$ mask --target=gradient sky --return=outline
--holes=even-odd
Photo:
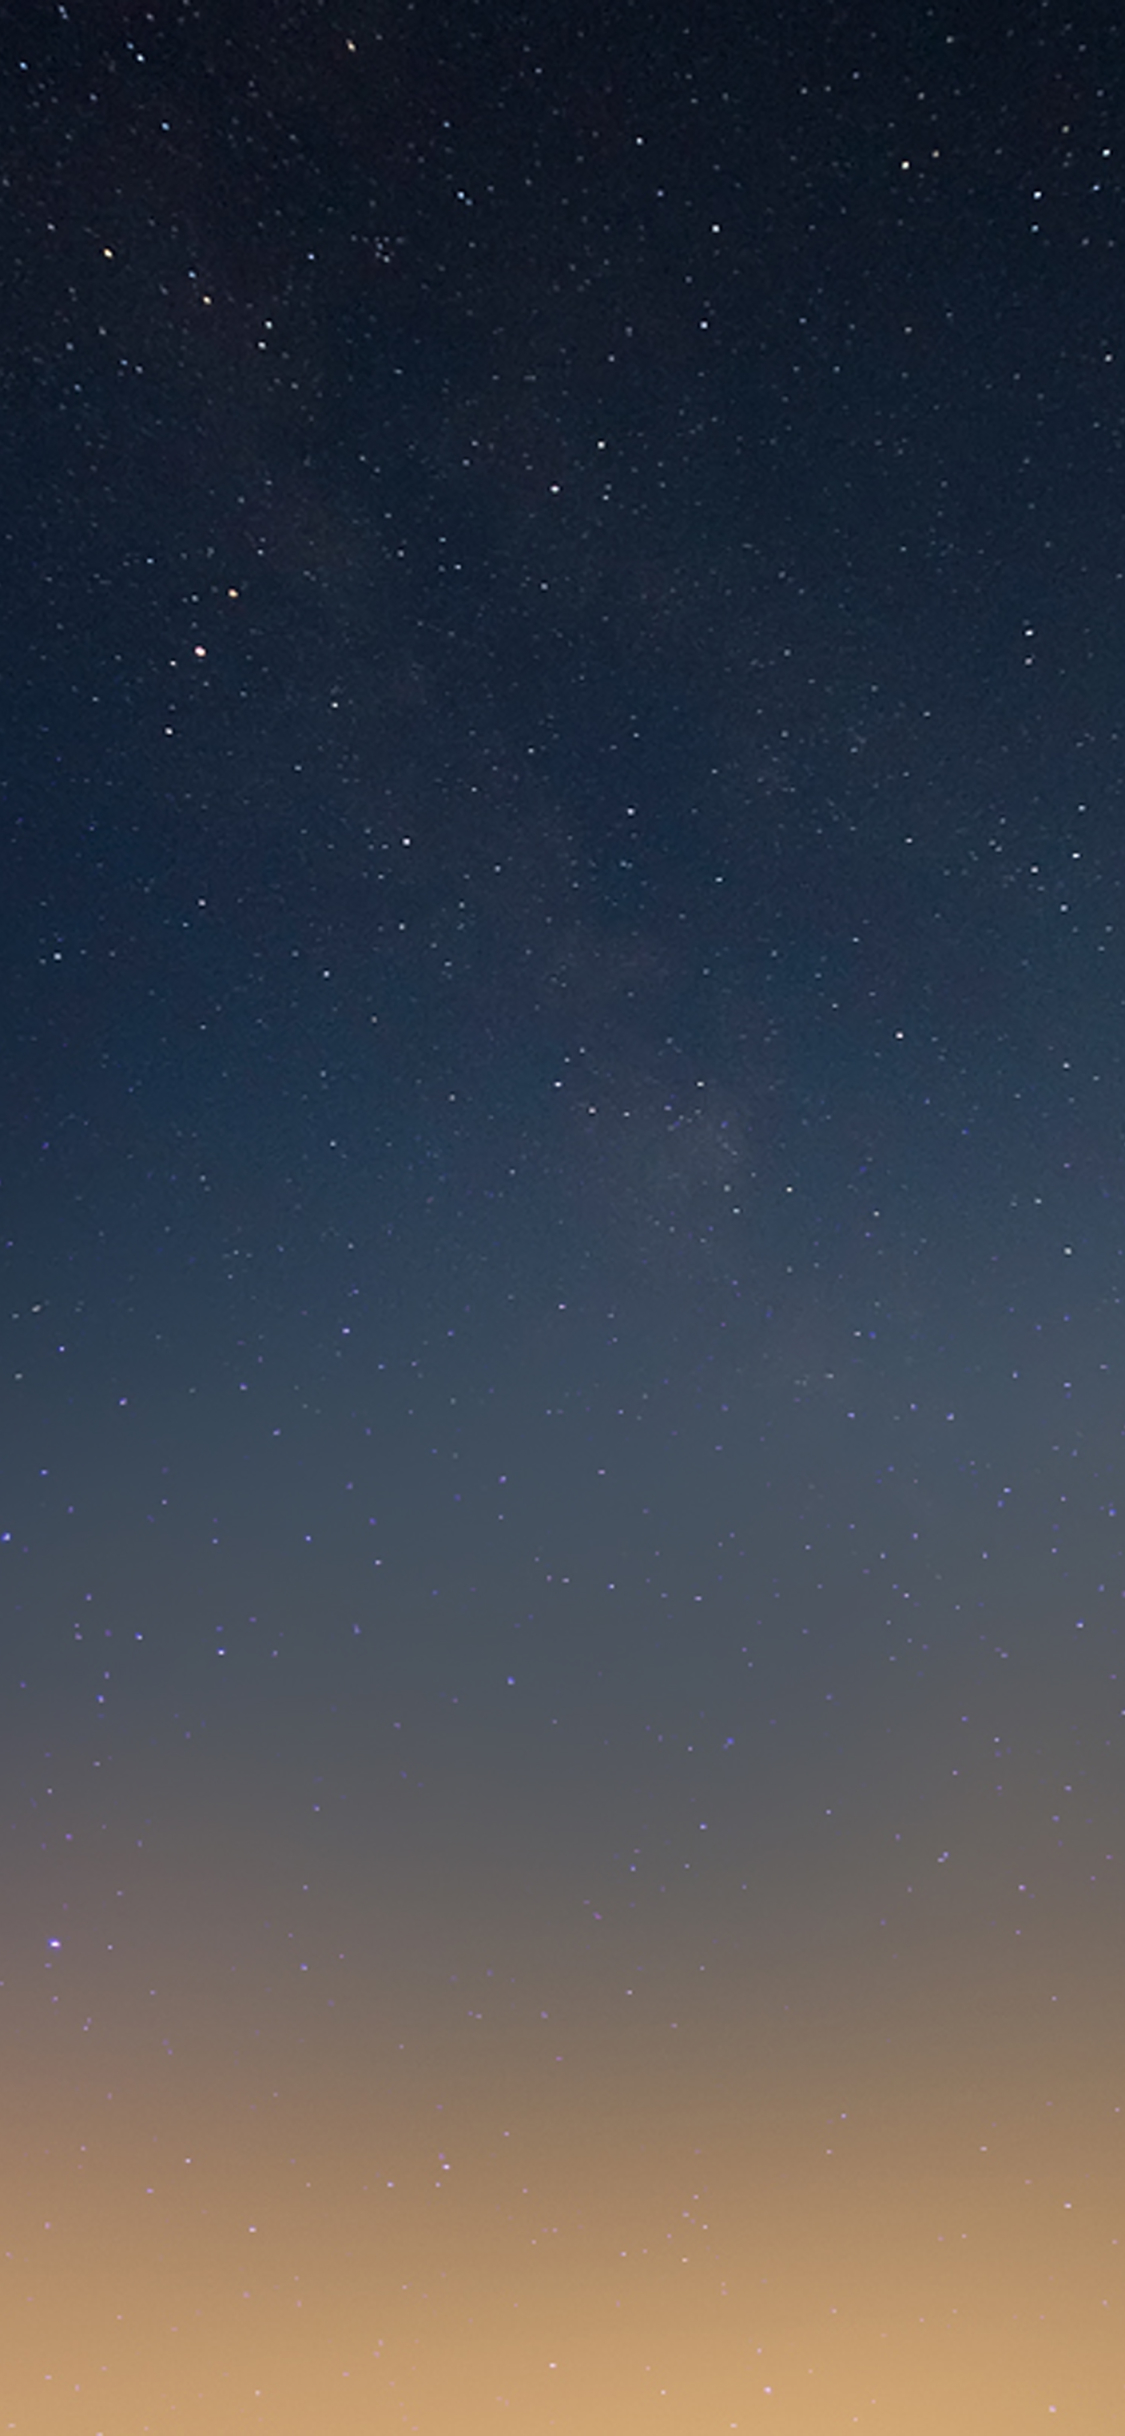
[[[1104,8],[615,2],[613,7],[37,0],[0,26],[3,1005],[0,1615],[0,2429],[22,2436],[838,2436],[1063,2436],[1125,2425],[1122,1652],[1125,721],[1125,37]]]

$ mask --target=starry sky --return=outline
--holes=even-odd
[[[0,26],[3,1005],[0,1714],[3,2428],[24,2436],[496,2436],[1091,2434],[1122,2414],[1123,1393],[1124,33],[1108,9],[872,4],[329,0],[17,0]]]

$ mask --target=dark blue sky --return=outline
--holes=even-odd
[[[1061,2264],[1041,2370],[1011,2344],[1003,2258],[1055,2275],[1054,2233],[1024,2230],[1021,2170],[983,2206],[979,2281],[935,2303],[924,2244],[970,2197],[968,2092],[1038,2125],[1053,2072],[1092,2093],[1060,2154],[1106,2172],[1118,1766],[1121,1563],[1123,365],[1122,29],[1105,10],[743,8],[109,7],[15,8],[0,31],[4,300],[0,403],[4,1078],[0,1703],[16,1947],[3,1995],[26,2107],[92,2109],[106,2041],[157,2142],[195,2106],[251,2201],[258,2158],[293,2257],[306,2256],[277,2156],[239,2114],[245,2055],[268,2019],[333,2190],[357,2106],[382,2106],[384,2054],[427,2057],[387,2119],[418,2128],[448,2063],[470,2138],[514,2087],[545,2134],[541,2176],[606,2232],[617,2188],[598,2143],[631,2088],[641,2147],[723,2187],[723,2290],[764,2301],[724,2161],[753,2148],[786,2259],[793,2155],[845,2050],[868,2093],[854,2207],[870,2221],[890,2140],[918,2158],[903,2233],[823,2237],[849,2295],[848,2373],[779,2266],[777,2429],[805,2436],[804,2374],[835,2380],[818,2436],[883,2398],[921,2436],[986,2400],[989,2436],[1065,2407],[1081,2431],[1118,2407],[1106,2316],[1087,2324]],[[548,2365],[609,2273],[590,2231],[516,2380],[523,2429],[648,2430],[649,2351],[668,2334],[674,2436],[758,2425],[758,2345],[651,2291],[620,2350],[600,2334],[562,2402]],[[274,2336],[218,2314],[199,2394],[166,2342],[125,2147],[103,2169],[158,2386],[114,2370],[118,2430],[253,2426]],[[275,2436],[314,2417],[357,2344],[356,2427],[451,2425],[438,2370],[384,2388],[368,2303],[413,2360],[394,2237],[362,2217],[356,2290],[264,2408]],[[257,1943],[311,1886],[324,1937],[357,1957],[338,2119],[315,2116],[325,2047]],[[502,1961],[514,2013],[468,2095],[444,1994]],[[483,2432],[524,2270],[513,2251],[488,2285],[463,2427]],[[568,1990],[583,2073],[539,2114],[539,1980]],[[649,1971],[695,2043],[657,2049],[618,1967]],[[143,1866],[129,1978],[93,1927]],[[449,2284],[463,2290],[495,2191],[483,2166]],[[56,2375],[34,2339],[19,2363],[21,2429]],[[27,2252],[34,2288],[72,2317],[76,2274]],[[1097,2294],[1114,2202],[1106,2182],[1081,2274]],[[204,2289],[179,2199],[172,2293]],[[888,2290],[901,2344],[893,2376],[870,2327]],[[187,2024],[184,2090],[149,2079]],[[242,2293],[234,2233],[216,2233],[223,2291]],[[671,2162],[644,2205],[682,2215]],[[574,1937],[593,1904],[613,1966]],[[150,2034],[148,1975],[176,1991]],[[904,2330],[942,2321],[940,2360]],[[457,2357],[456,2311],[428,2357]]]

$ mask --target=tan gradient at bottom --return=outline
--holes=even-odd
[[[720,1858],[621,1876],[610,1902],[577,1830],[545,1861],[504,1814],[490,1843],[452,1798],[421,1814],[430,1839],[340,1829],[315,1866],[248,1791],[244,1808],[111,1785],[67,1806],[90,1861],[30,1849],[15,1892],[0,2016],[0,2436],[398,2436],[548,2436],[836,2436],[855,2427],[905,2436],[1109,2435],[1125,2422],[1125,2063],[1120,2046],[1119,1901],[1091,1862],[1084,1887],[1043,1867],[1026,1894],[999,1830],[969,1824],[963,1864],[881,1859],[860,1836],[779,1854],[780,1806],[761,1892]]]
[[[1094,2041],[1053,2021],[1040,2040],[996,2004],[968,2029],[965,2002],[919,1985],[891,2040],[822,2014],[736,2058],[717,2012],[684,2023],[685,2051],[631,2054],[625,2043],[563,2054],[467,2060],[446,2041],[374,2063],[349,2039],[232,2054],[199,2047],[185,2076],[131,2067],[127,2048],[68,2078],[24,2050],[9,2070],[5,2103],[2,2430],[31,2436],[118,2436],[417,2429],[425,2436],[582,2435],[819,2436],[857,2426],[907,2436],[1025,2436],[1033,2428],[1107,2431],[1125,2422],[1121,2265],[1125,2227],[1117,2059],[1108,2008]]]

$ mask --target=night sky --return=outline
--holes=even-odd
[[[0,2427],[23,2436],[838,2436],[1023,2436],[1125,2425],[1125,1643],[1125,186],[1125,31],[1103,7],[563,0],[197,0],[17,0],[0,25],[0,777],[4,854],[0,1576]]]

